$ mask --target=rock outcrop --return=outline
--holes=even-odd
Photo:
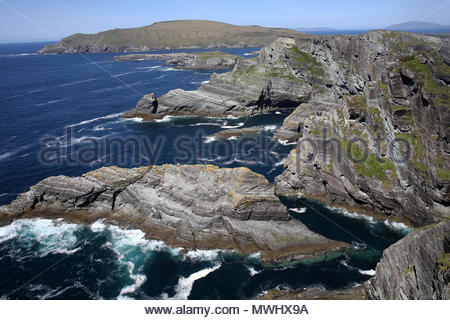
[[[257,174],[246,168],[220,168],[209,165],[164,165],[129,169],[107,167],[86,173],[81,177],[56,176],[45,179],[22,194],[8,206],[0,207],[0,219],[5,223],[21,217],[62,217],[74,221],[89,222],[102,218],[109,222],[127,226],[137,227],[145,231],[148,237],[166,241],[169,245],[206,249],[235,249],[242,253],[261,252],[264,259],[287,259],[302,254],[313,254],[327,250],[333,250],[348,245],[336,241],[330,240],[311,231],[298,220],[291,219],[285,207],[274,194],[272,185],[261,175]]]
[[[238,128],[233,128],[220,131],[211,136],[216,139],[227,139],[235,137],[239,137],[247,135],[252,135],[257,134],[261,132],[261,129],[257,126],[252,126],[254,127]]]
[[[149,54],[133,54],[116,56],[111,59],[118,61],[130,61],[153,60],[166,60],[165,64],[170,65],[174,65],[176,69],[209,69],[213,70],[226,69],[232,69],[241,57],[237,55],[230,54],[219,51],[214,51],[210,52],[186,53]]]
[[[299,50],[316,58],[325,70],[333,85],[316,86],[307,102],[301,104],[284,122],[275,135],[276,139],[291,141],[301,139],[285,163],[285,172],[275,180],[276,193],[280,195],[285,195],[301,193],[305,196],[322,200],[331,205],[346,207],[356,211],[391,215],[401,219],[405,218],[418,225],[426,225],[449,217],[450,190],[449,150],[450,92],[448,77],[450,67],[446,57],[449,53],[449,36],[429,36],[402,32],[375,31],[359,36],[334,36],[310,41],[296,42]]]
[[[383,257],[376,267],[376,276],[367,282],[366,286],[368,295],[370,299],[450,299],[450,219],[435,225],[424,227],[410,234],[384,251]]]
[[[158,109],[154,112],[137,107],[125,113],[123,117],[128,118],[138,117],[148,120],[160,118],[167,115],[224,117],[228,115],[239,116],[247,116],[263,112],[267,112],[284,108],[293,108],[306,101],[310,98],[313,83],[319,83],[323,81],[324,73],[318,62],[309,56],[305,57],[311,65],[307,71],[301,66],[296,70],[295,65],[298,53],[294,50],[295,40],[288,38],[279,38],[268,47],[261,51],[258,59],[240,59],[231,72],[220,74],[213,74],[209,82],[202,85],[197,91],[187,91],[179,89],[172,90],[158,99]],[[315,73],[314,79],[308,82],[301,79],[295,74],[303,72],[309,75],[310,71]]]

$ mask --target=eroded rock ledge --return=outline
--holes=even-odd
[[[146,108],[142,99],[135,108],[125,113],[122,117],[129,118],[139,117],[148,120],[161,118],[166,115],[179,116],[192,116],[223,117],[228,115],[239,116],[246,116],[258,113],[285,108],[294,108],[311,97],[311,84],[304,81],[296,76],[291,61],[296,53],[292,48],[295,44],[295,40],[288,38],[279,38],[266,48],[262,49],[257,59],[239,59],[231,72],[212,75],[209,83],[203,83],[198,90],[190,91],[179,89],[172,90],[157,99],[158,107],[154,109]]]
[[[232,69],[240,58],[240,56],[227,53],[220,51],[212,51],[208,52],[188,53],[147,54],[132,54],[115,56],[112,59],[116,61],[129,61],[152,60],[166,60],[165,64],[169,65],[173,65],[178,69],[209,69],[213,70],[224,69]]]
[[[0,221],[7,223],[14,219],[24,217],[62,217],[74,221],[91,222],[104,217],[107,222],[143,229],[149,238],[165,240],[169,245],[203,249],[233,249],[246,254],[259,251],[263,259],[270,260],[292,258],[302,254],[313,254],[328,250],[334,250],[348,245],[328,239],[311,231],[299,221],[291,218],[286,208],[274,194],[272,185],[262,176],[246,168],[220,168],[209,165],[163,165],[128,169],[113,167],[106,167],[87,173],[80,177],[55,176],[43,180],[21,195],[9,205],[0,207]]]

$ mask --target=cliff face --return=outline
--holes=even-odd
[[[450,221],[447,221],[415,231],[387,249],[385,251],[381,260],[378,264],[376,270],[376,276],[369,281],[366,285],[368,295],[370,299],[450,299]]]
[[[277,28],[268,28],[257,26],[237,26],[218,22],[202,20],[179,20],[173,21],[158,22],[148,26],[136,28],[116,29],[106,31],[95,34],[75,34],[65,38],[55,44],[48,45],[39,51],[40,54],[83,53],[97,53],[126,51],[131,52],[167,49],[208,48],[253,47],[261,47],[282,36],[301,37],[305,35],[293,30]]]
[[[148,108],[141,99],[136,108],[124,114],[124,117],[140,117],[146,120],[160,118],[166,115],[189,115],[223,117],[228,115],[243,116],[284,108],[292,108],[309,99],[311,95],[312,81],[306,81],[295,75],[290,59],[297,53],[292,49],[295,45],[295,40],[288,38],[279,38],[261,52],[258,59],[239,59],[232,72],[213,75],[208,83],[201,86],[197,91],[185,91],[180,89],[172,90],[158,99],[158,109]],[[312,60],[315,65],[313,69],[319,73],[313,81],[318,82],[323,81],[323,71],[317,61]]]
[[[401,216],[421,226],[450,217],[449,168],[449,90],[450,65],[449,37],[437,37],[401,32],[375,31],[359,36],[338,36],[303,39],[280,38],[261,50],[257,59],[241,59],[231,72],[212,76],[209,82],[195,91],[173,90],[156,100],[146,95],[139,102],[136,108],[125,113],[123,117],[138,117],[149,120],[169,115],[191,115],[223,117],[227,115],[244,116],[298,106],[276,132],[275,139],[294,142],[301,138],[307,139],[309,143],[299,143],[285,162],[285,171],[274,181],[277,195],[303,194],[308,197],[320,199],[332,205],[347,207],[353,210]]]
[[[287,258],[301,254],[310,254],[346,246],[345,244],[330,240],[312,232],[299,221],[290,218],[285,207],[274,194],[272,185],[261,175],[253,172],[246,168],[222,169],[214,166],[196,165],[164,165],[129,169],[110,167],[102,168],[77,177],[56,176],[48,178],[40,182],[7,206],[0,207],[0,219],[7,222],[20,217],[61,217],[77,221],[92,221],[104,217],[108,222],[137,227],[145,231],[148,237],[163,240],[172,245],[190,248],[217,249],[235,249],[244,253],[260,251],[263,258],[270,259]]]
[[[305,196],[323,200],[330,204],[347,207],[357,211],[378,212],[394,215],[401,214],[418,225],[423,225],[438,221],[450,216],[449,203],[449,122],[450,118],[449,59],[449,38],[429,36],[398,32],[376,31],[360,36],[338,36],[297,43],[297,47],[320,61],[333,85],[317,88],[306,103],[301,104],[285,121],[274,137],[295,142],[298,138],[307,138],[315,143],[317,150],[313,150],[311,143],[299,144],[285,162],[285,172],[275,180],[276,192],[281,195],[301,193]],[[349,143],[353,139],[365,140],[366,148],[360,143]],[[391,143],[396,139],[403,139],[397,143]],[[409,158],[406,141],[410,147]]]

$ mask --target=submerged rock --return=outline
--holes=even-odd
[[[246,168],[220,168],[210,165],[164,165],[127,169],[108,167],[89,172],[80,177],[57,176],[44,179],[7,206],[0,207],[0,220],[6,222],[23,217],[61,217],[76,221],[89,222],[105,217],[108,222],[143,229],[149,238],[164,240],[170,245],[204,249],[235,249],[242,253],[261,252],[264,259],[285,259],[304,254],[311,254],[348,246],[346,244],[328,239],[311,231],[299,221],[291,218],[286,208],[274,194],[272,185],[262,176]]]

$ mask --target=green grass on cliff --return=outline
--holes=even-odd
[[[365,155],[363,150],[359,146],[356,142],[352,143],[350,148],[350,143],[342,138],[341,142],[344,152],[347,152],[351,157],[354,163],[354,168],[357,173],[362,176],[376,178],[382,181],[385,188],[388,186],[390,179],[394,179],[396,175],[395,167],[393,161],[389,159],[378,159],[376,155],[369,152],[365,160],[364,157]]]
[[[423,82],[424,87],[424,91],[428,92],[433,94],[433,102],[439,106],[450,107],[449,98],[450,100],[450,88],[435,81],[432,71],[428,65],[420,63],[419,59],[415,56],[409,56],[401,58],[402,65],[415,73],[419,80]],[[448,75],[450,74],[450,67],[443,62],[440,55],[432,52],[430,53],[435,61],[435,68],[439,70],[442,73]]]
[[[354,95],[349,95],[345,96],[346,101],[350,109],[351,108],[365,111],[366,109],[367,111],[367,105],[364,97],[360,94],[356,94]]]
[[[293,61],[296,67],[300,69],[304,68],[313,76],[323,77],[326,74],[321,64],[316,58],[309,54],[300,50],[299,50],[297,46],[290,46],[288,49],[292,55]]]
[[[438,266],[439,266],[439,270],[444,273],[450,270],[450,253],[445,253],[441,258],[437,260]]]
[[[395,134],[397,138],[402,139],[408,141],[408,142],[412,149],[412,157],[413,155],[412,161],[416,169],[420,170],[426,176],[428,169],[424,161],[424,150],[422,142],[416,131],[415,131],[411,133],[397,133]]]

